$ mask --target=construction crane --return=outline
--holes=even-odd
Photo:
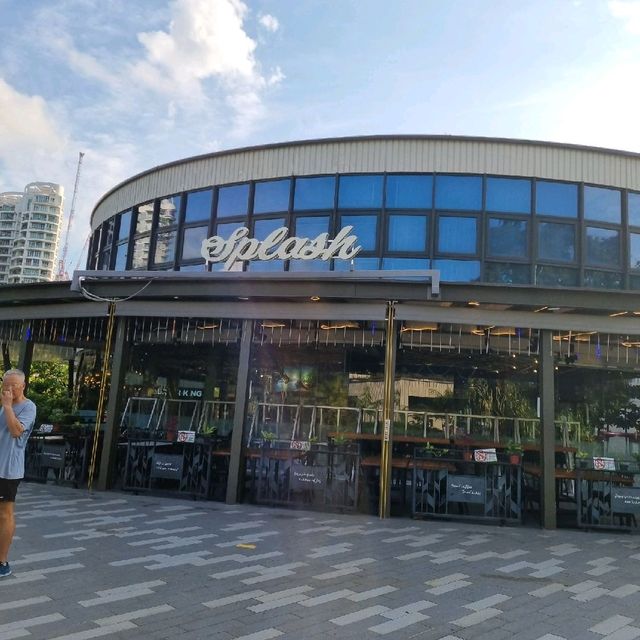
[[[66,269],[66,261],[68,250],[70,234],[74,216],[81,168],[84,152],[79,152],[79,157],[78,161],[73,194],[71,204],[68,220],[63,249],[59,262],[57,276],[56,280],[68,280],[69,278]]]

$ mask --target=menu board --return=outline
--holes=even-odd
[[[327,466],[319,466],[294,464],[291,468],[290,474],[290,483],[291,489],[295,491],[306,490],[318,490],[324,489],[327,479]]]
[[[640,488],[620,488],[614,487],[612,490],[612,511],[615,513],[624,513],[633,514],[640,513]]]
[[[45,467],[60,468],[64,467],[65,449],[65,445],[44,445],[41,452],[41,465]]]
[[[485,498],[486,485],[484,476],[462,475],[448,475],[447,480],[447,502],[484,503]]]
[[[183,459],[182,455],[170,454],[160,454],[156,453],[153,457],[153,462],[151,472],[151,477],[155,478],[174,479],[180,479],[182,475],[182,471]]]

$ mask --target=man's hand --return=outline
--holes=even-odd
[[[11,389],[4,389],[3,387],[2,392],[2,406],[6,408],[12,406],[13,400],[13,394]]]

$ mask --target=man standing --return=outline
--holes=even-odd
[[[14,504],[18,486],[24,475],[24,465],[26,443],[35,422],[36,412],[36,405],[24,396],[25,384],[25,375],[20,369],[10,369],[3,375],[0,415],[0,578],[11,575],[11,569],[8,562],[8,554],[15,530]]]

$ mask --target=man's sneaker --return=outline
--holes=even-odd
[[[0,563],[0,578],[10,576],[12,573],[10,566],[7,561],[7,563]]]

